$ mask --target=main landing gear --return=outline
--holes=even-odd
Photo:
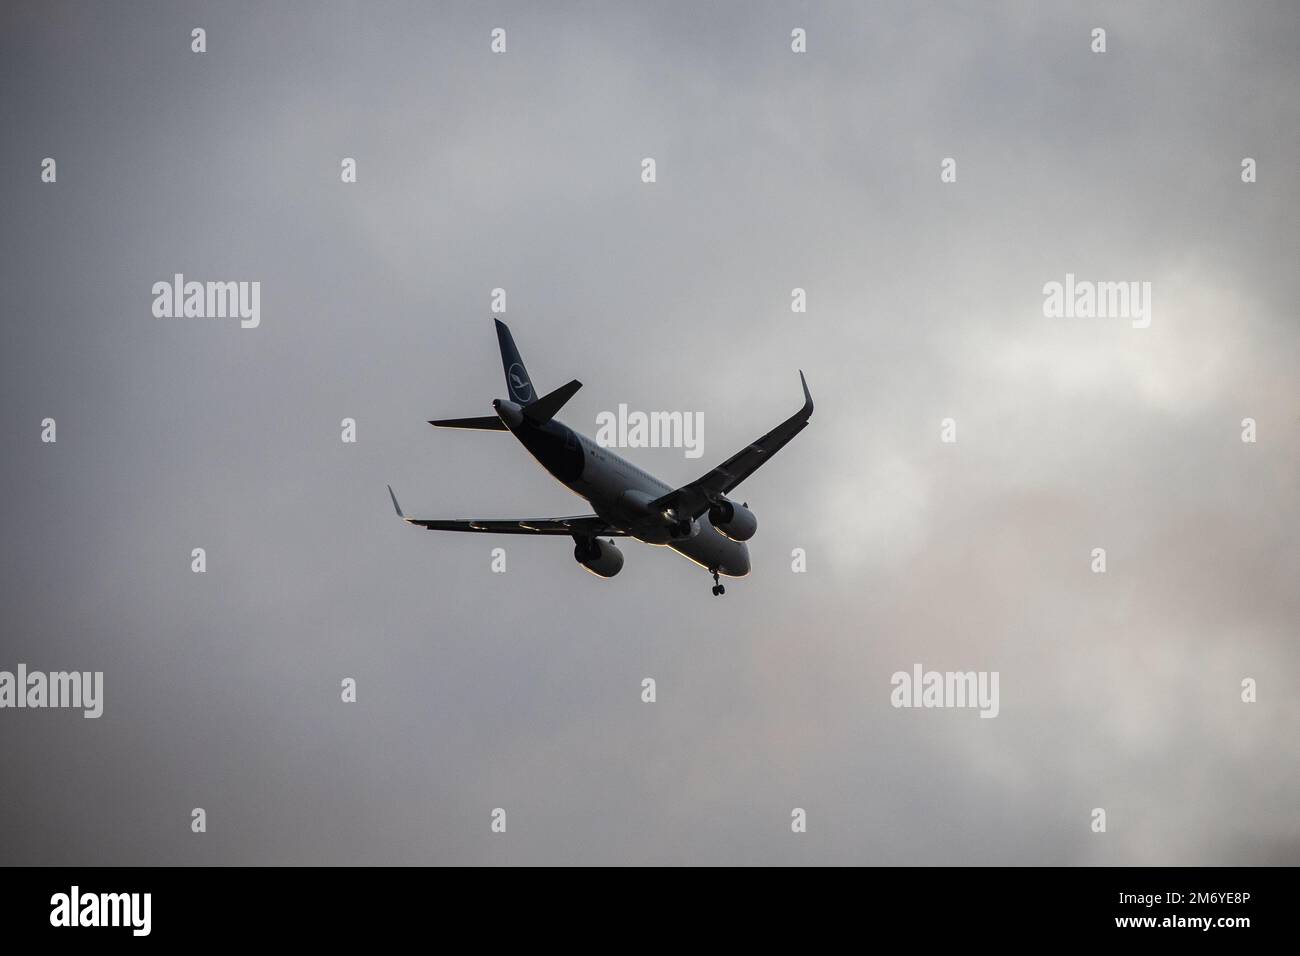
[[[725,594],[725,587],[719,583],[719,574],[717,570],[712,570],[712,575],[715,583],[712,589],[712,594],[715,596],[719,596]]]

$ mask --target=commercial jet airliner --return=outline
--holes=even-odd
[[[747,542],[757,530],[757,519],[745,503],[734,502],[727,495],[809,424],[814,405],[802,372],[800,376],[805,401],[799,412],[700,478],[676,490],[639,469],[607,449],[556,421],[554,416],[582,386],[576,379],[539,398],[506,324],[496,320],[496,329],[510,398],[493,400],[494,416],[429,421],[436,427],[511,432],[552,476],[591,504],[595,514],[545,519],[419,519],[406,516],[389,486],[394,509],[405,522],[431,530],[571,536],[575,541],[574,558],[585,568],[599,577],[610,578],[620,572],[625,559],[611,538],[630,537],[652,545],[666,546],[711,572],[715,597],[726,592],[718,576],[743,577],[751,570]]]

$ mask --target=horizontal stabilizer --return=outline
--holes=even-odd
[[[552,419],[569,399],[582,387],[582,383],[575,379],[540,398],[531,404],[524,407],[523,412],[526,417],[535,424],[544,424]]]
[[[440,420],[432,420],[428,423],[436,427],[493,431],[508,431],[507,427],[498,416],[494,416],[463,418]]]

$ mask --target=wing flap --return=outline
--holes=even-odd
[[[598,537],[627,536],[625,532],[612,527],[605,520],[594,514],[568,517],[527,519],[422,519],[409,517],[402,510],[390,485],[388,488],[396,514],[406,523],[432,530],[508,534],[566,535],[578,537]]]
[[[430,530],[503,534],[555,535],[585,537],[627,536],[624,532],[609,526],[607,522],[595,515],[542,519],[423,519],[402,516],[405,522]]]

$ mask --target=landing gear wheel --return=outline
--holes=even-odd
[[[719,583],[719,574],[715,569],[712,573],[715,583],[712,589],[712,594],[715,596],[719,596],[725,594],[725,587]]]

